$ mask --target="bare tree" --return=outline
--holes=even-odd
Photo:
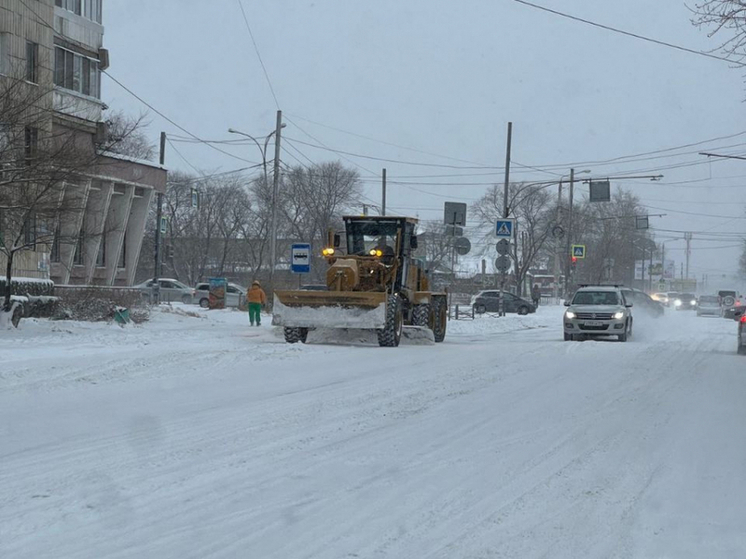
[[[697,27],[710,29],[708,36],[712,36],[726,34],[727,36],[720,44],[718,49],[723,51],[727,57],[740,62],[746,57],[746,0],[707,0],[694,3],[690,8],[693,13],[693,22]]]
[[[106,122],[108,126],[109,145],[109,151],[136,159],[148,161],[154,161],[156,157],[156,147],[150,140],[144,130],[148,125],[145,114],[141,114],[137,117],[130,116],[121,111],[109,113]]]
[[[308,242],[317,247],[325,244],[327,230],[339,228],[342,214],[359,205],[362,188],[358,172],[348,168],[337,162],[328,162],[307,167],[293,167],[283,177],[282,189],[279,203],[282,228],[286,240]],[[316,263],[321,264],[320,250],[316,250]],[[324,270],[322,265],[312,265],[313,270]]]
[[[509,202],[510,216],[517,218],[517,238],[511,249],[511,255],[514,265],[515,280],[519,289],[523,286],[526,276],[547,244],[556,212],[555,199],[545,186],[520,183],[510,183],[509,188]],[[477,219],[483,234],[481,245],[489,250],[494,244],[494,235],[493,231],[496,220],[503,217],[503,186],[494,184],[487,192],[471,209]]]

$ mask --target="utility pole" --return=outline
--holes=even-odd
[[[555,239],[554,279],[554,294],[555,304],[559,304],[559,288],[560,266],[561,238],[557,237]],[[556,220],[558,225],[561,221],[562,186],[562,180],[560,180],[558,189],[557,210],[557,216]]]
[[[386,168],[382,168],[382,173],[382,216],[386,216],[386,199],[387,177],[387,172]]]
[[[508,219],[510,210],[508,203],[509,186],[510,176],[511,149],[512,145],[512,122],[508,122],[505,171],[504,180],[503,207],[503,217]],[[504,298],[503,294],[505,289],[506,277],[506,272],[501,272],[501,287],[499,297],[499,316],[505,316],[504,302]]]
[[[162,215],[163,193],[158,192],[156,198],[156,224],[155,239],[154,262],[154,273],[152,295],[152,303],[157,304],[160,302],[160,290],[159,279],[161,272],[161,227]],[[165,163],[166,133],[161,131],[160,138],[160,142],[159,163],[162,167]]]
[[[273,303],[274,299],[274,278],[277,255],[277,247],[278,223],[277,214],[278,196],[280,173],[280,158],[281,140],[282,118],[282,111],[278,109],[276,122],[275,139],[274,173],[273,180],[271,223],[270,256],[269,285],[270,283],[270,302]]]
[[[566,249],[564,257],[567,267],[567,272],[565,278],[565,296],[567,297],[569,294],[572,270],[570,263],[572,254],[571,253],[571,248],[573,228],[573,207],[574,185],[574,167],[570,170],[568,218],[566,244]]]
[[[690,267],[690,257],[691,251],[690,246],[692,238],[692,232],[685,232],[686,248],[686,279],[689,279]]]

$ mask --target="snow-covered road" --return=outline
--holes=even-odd
[[[735,322],[677,313],[646,323],[638,318],[633,341],[563,343],[559,308],[542,308],[536,316],[452,323],[444,344],[381,349],[353,336],[345,346],[322,340],[303,346],[287,346],[267,327],[248,329],[245,315],[233,312],[202,313],[206,318],[189,317],[177,312],[157,313],[144,328],[26,321],[19,331],[0,332],[0,558],[15,558],[445,558],[734,558],[746,555],[746,359],[735,354]]]

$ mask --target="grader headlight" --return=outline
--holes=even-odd
[[[335,249],[331,247],[330,247],[322,249],[322,253],[323,255],[329,257],[329,256],[333,256],[335,252]]]
[[[370,255],[376,257],[380,257],[384,254],[383,253],[380,249],[371,249],[369,252]]]

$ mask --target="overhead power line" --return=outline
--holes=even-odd
[[[250,26],[248,18],[241,0],[237,0],[247,29],[249,34],[256,54],[264,73],[267,82],[277,108],[279,111],[280,106],[267,70],[262,58],[257,44]]]
[[[736,65],[742,67],[746,66],[746,64],[724,57],[682,46],[613,27],[575,16],[539,5],[525,0],[513,0],[514,2],[556,15],[561,17],[623,35],[680,51]]]
[[[158,115],[171,124],[194,139],[208,146],[212,149],[238,160],[246,162],[253,165],[257,163],[235,155],[229,152],[223,150],[202,139],[174,121],[145,100],[106,71],[102,69],[102,73],[109,77],[113,81],[128,93]]]

